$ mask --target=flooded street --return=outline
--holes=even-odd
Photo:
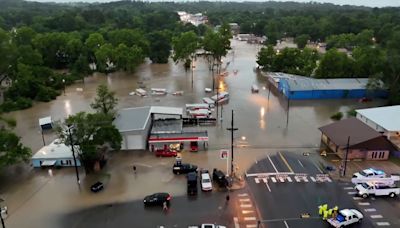
[[[360,103],[355,100],[325,100],[289,101],[289,114],[287,100],[273,88],[268,99],[268,86],[264,77],[253,70],[259,46],[233,40],[232,45],[234,51],[230,52],[224,60],[223,68],[229,61],[228,76],[218,79],[216,84],[230,93],[230,101],[223,106],[222,119],[217,126],[200,127],[209,131],[209,150],[196,153],[183,153],[183,160],[211,169],[215,167],[225,170],[226,165],[225,160],[219,160],[219,149],[230,148],[230,132],[226,130],[230,125],[232,109],[235,114],[235,127],[240,128],[235,133],[235,140],[238,147],[235,151],[235,159],[241,173],[245,172],[255,160],[271,153],[281,150],[297,152],[306,151],[314,152],[319,146],[320,138],[319,127],[330,122],[330,116],[339,111],[346,112],[351,109],[381,105],[385,101],[375,101],[367,103]],[[6,227],[63,227],[59,223],[64,214],[93,205],[141,199],[145,195],[149,193],[148,189],[169,191],[174,195],[186,195],[184,179],[174,177],[171,171],[172,159],[160,159],[147,152],[122,152],[112,156],[103,175],[84,178],[83,184],[78,189],[73,168],[54,170],[51,176],[47,170],[32,170],[26,167],[22,167],[1,175],[2,183],[8,183],[0,188],[0,192],[7,202],[10,212]],[[114,73],[106,75],[96,74],[85,79],[84,83],[79,82],[66,88],[66,92],[53,101],[46,103],[37,103],[31,109],[14,112],[8,114],[16,119],[18,124],[15,130],[22,139],[23,144],[31,148],[34,153],[43,146],[38,119],[49,115],[56,121],[81,111],[92,111],[90,105],[96,94],[96,87],[103,83],[108,85],[111,90],[115,91],[119,100],[118,108],[123,108],[153,105],[183,107],[188,103],[201,103],[201,98],[212,95],[204,92],[204,88],[212,88],[212,75],[206,62],[199,58],[195,63],[192,88],[192,72],[185,72],[182,64],[155,64],[143,63],[134,74]],[[184,90],[184,96],[153,96],[143,97],[128,95],[142,84],[147,88],[165,88],[171,93],[175,91]],[[88,191],[88,186],[99,177],[106,182],[105,192],[94,195]],[[140,175],[133,177],[130,166],[135,163],[138,167]],[[260,93],[251,93],[251,84],[258,84]],[[45,134],[45,140],[48,145],[55,135]],[[19,180],[11,179],[18,174]],[[83,170],[80,175],[84,177]]]

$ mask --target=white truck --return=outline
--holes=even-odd
[[[331,218],[326,221],[332,226],[338,228],[361,222],[361,221],[363,218],[363,214],[357,210],[355,209],[342,209],[344,210],[340,210],[335,218]]]
[[[353,184],[359,184],[369,182],[384,182],[388,184],[394,184],[395,181],[400,181],[400,176],[396,175],[386,175],[386,173],[381,170],[373,169],[374,168],[369,168],[353,174],[353,176],[351,180]]]
[[[400,188],[395,185],[383,183],[362,183],[355,186],[357,192],[361,197],[366,198],[370,195],[381,196],[388,196],[392,198],[396,197],[395,196],[400,194]]]

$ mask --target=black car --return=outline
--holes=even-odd
[[[154,193],[156,194],[149,195],[144,198],[143,202],[145,206],[156,205],[163,205],[164,202],[167,202],[168,206],[172,197],[169,193]]]
[[[98,192],[104,189],[104,186],[102,182],[99,181],[97,182],[91,186],[91,191],[94,192]]]
[[[198,167],[195,165],[180,163],[175,163],[173,167],[173,173],[176,174],[186,174],[192,172],[197,172]]]
[[[229,186],[229,182],[226,177],[226,176],[221,170],[215,169],[213,171],[213,182],[214,180],[217,184],[218,182],[219,187],[220,187],[224,188]]]
[[[189,172],[187,175],[187,191],[188,195],[196,195],[197,193],[197,173],[195,172]]]

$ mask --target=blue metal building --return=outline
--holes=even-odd
[[[353,98],[353,99],[366,97],[371,98],[385,98],[388,96],[388,92],[384,89],[372,90],[365,89],[368,82],[368,78],[351,78],[329,79],[318,79],[282,73],[267,73],[270,80],[278,89],[281,92],[289,99],[295,100],[310,99],[334,99]]]

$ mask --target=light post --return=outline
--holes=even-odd
[[[65,88],[65,79],[62,79],[63,86],[63,90],[65,96],[66,95]]]
[[[4,208],[1,204],[5,201],[4,200],[0,198],[0,218],[2,226],[2,228],[6,228],[5,225],[5,223],[3,217],[3,211],[4,209],[4,213],[7,214],[7,208],[5,205]]]
[[[231,124],[231,128],[227,128],[228,131],[231,131],[231,176],[233,176],[234,169],[233,164],[234,158],[233,154],[234,155],[233,151],[234,145],[234,131],[237,131],[238,129],[239,128],[234,128],[234,110],[232,110],[232,117]]]
[[[71,128],[75,128],[74,127],[73,125],[69,126],[68,125],[68,130],[70,141],[71,146],[72,150],[72,154],[73,156],[75,169],[76,173],[77,181],[78,185],[80,184],[79,171],[78,172],[77,162],[76,158],[75,153],[74,145],[72,137]]]

